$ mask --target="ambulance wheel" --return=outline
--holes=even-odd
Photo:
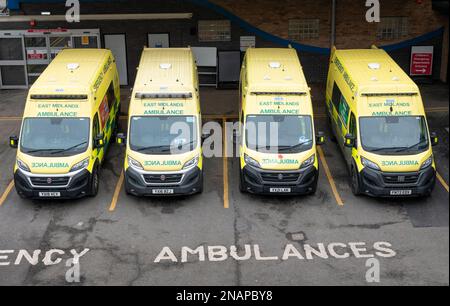
[[[244,181],[243,172],[244,171],[240,170],[239,183],[239,189],[241,193],[246,193],[246,191],[244,187]]]
[[[356,196],[362,195],[361,194],[361,186],[359,176],[355,166],[352,165],[351,172],[351,184],[350,182],[352,193]]]
[[[96,165],[93,170],[90,181],[89,190],[89,195],[90,197],[94,197],[97,196],[99,189],[99,176],[98,165]]]
[[[315,195],[317,191],[318,185],[318,181],[319,179],[318,174],[315,178],[314,182],[312,186],[312,191],[311,189],[310,195]]]

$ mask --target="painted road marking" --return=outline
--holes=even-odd
[[[343,206],[345,204],[340,196],[330,170],[324,154],[322,148],[318,145],[317,149],[323,166],[327,177],[331,187],[332,191],[337,203],[339,206]]]
[[[227,209],[229,208],[229,191],[228,172],[228,168],[227,147],[227,137],[226,122],[226,118],[224,117],[222,118],[223,128],[223,200],[224,208]]]
[[[449,187],[448,185],[443,178],[437,171],[436,174],[436,175],[438,179],[442,186],[446,189],[447,193],[449,193]]]
[[[111,212],[115,211],[118,199],[124,180],[124,171],[122,171],[120,175],[119,179],[116,185],[113,197],[110,205],[109,210]]]
[[[9,184],[4,192],[0,198],[0,206],[2,206],[10,193],[14,186],[14,180],[12,180]]]

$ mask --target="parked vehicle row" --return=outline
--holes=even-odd
[[[129,105],[127,133],[116,135],[120,110],[120,83],[113,54],[109,50],[93,49],[64,50],[53,61],[30,89],[25,108],[20,137],[10,137],[10,145],[18,149],[14,173],[15,188],[21,197],[38,199],[61,198],[67,199],[97,195],[100,169],[112,139],[126,147],[124,166],[126,193],[136,196],[188,195],[203,192],[203,158],[202,143],[208,135],[203,134],[197,67],[191,49],[168,49],[144,49]],[[438,142],[437,136],[429,131],[424,108],[418,88],[385,51],[374,48],[366,50],[332,50],[326,93],[326,104],[331,130],[345,157],[353,193],[386,197],[430,195],[435,185],[436,169],[432,149]],[[240,191],[249,193],[290,195],[295,194],[315,194],[319,175],[319,161],[316,146],[324,144],[324,134],[315,130],[311,94],[296,51],[292,49],[250,49],[246,53],[241,70],[239,124],[238,138],[240,159]]]

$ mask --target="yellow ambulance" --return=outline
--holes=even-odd
[[[373,47],[372,49],[356,50],[332,50],[326,94],[326,101],[330,125],[345,158],[351,178],[350,183],[352,191],[355,195],[362,194],[379,197],[396,197],[429,196],[434,188],[436,174],[432,146],[439,143],[435,133],[430,134],[424,108],[418,87],[384,50]]]
[[[104,159],[107,148],[117,124],[120,107],[120,90],[118,73],[113,55],[109,50],[95,49],[67,49],[59,53],[30,89],[27,99],[21,128],[20,137],[14,136],[10,137],[10,145],[17,149],[17,159],[14,169],[15,188],[20,196],[26,198],[47,199],[51,198],[68,199],[97,195],[99,186],[99,169]]]
[[[317,188],[319,167],[316,145],[322,144],[324,140],[323,133],[315,134],[311,96],[296,50],[291,48],[281,49],[258,49],[252,48],[247,50],[241,70],[240,97],[240,134],[239,138],[240,154],[240,191],[249,193],[285,195],[302,194],[314,194]]]
[[[191,48],[177,49],[144,49],[139,66],[129,108],[128,135],[118,134],[117,143],[126,145],[125,170],[125,189],[127,194],[138,196],[167,196],[196,194],[203,191],[203,183],[201,138],[201,117],[197,69]]]

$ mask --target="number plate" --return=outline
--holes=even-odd
[[[152,192],[152,194],[157,195],[165,195],[174,194],[174,190],[172,189],[153,189]]]
[[[54,197],[56,198],[61,196],[61,193],[59,192],[39,192],[39,197],[44,197],[49,198]]]
[[[412,190],[391,190],[390,195],[393,196],[407,196],[412,195]]]
[[[270,193],[291,193],[291,188],[270,188]]]

